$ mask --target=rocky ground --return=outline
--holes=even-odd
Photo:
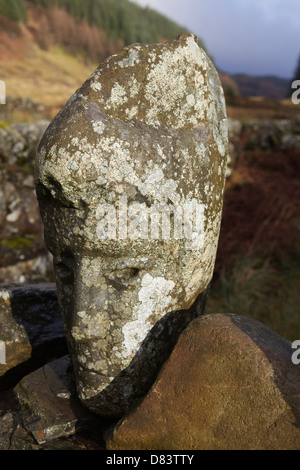
[[[84,408],[77,398],[70,360],[68,353],[61,316],[57,301],[55,284],[44,284],[16,286],[2,284],[0,288],[0,324],[1,338],[6,344],[6,363],[0,366],[0,450],[11,450],[70,449],[74,450],[105,449],[104,433],[114,422],[108,419],[101,419]]]
[[[42,135],[48,125],[48,121],[39,121],[33,124],[22,123],[0,128],[0,231],[1,235],[0,256],[0,282],[12,282],[23,283],[27,281],[34,281],[53,280],[51,257],[45,248],[43,240],[43,231],[35,192],[34,175],[34,162],[36,149]]]
[[[36,148],[49,121],[40,120],[34,123],[0,124],[0,337],[7,345],[5,365],[0,365],[0,449],[105,449],[105,439],[114,422],[107,419],[102,419],[85,410],[76,397],[74,382],[55,290],[52,261],[43,241],[43,231],[34,186],[34,163]],[[222,230],[215,273],[220,273],[222,267],[235,251],[248,253],[257,242],[282,249],[285,244],[293,245],[299,237],[299,176],[300,118],[295,117],[287,119],[254,120],[229,119],[230,153]],[[299,412],[298,402],[289,398],[287,402],[285,426],[291,431],[291,405],[297,416]],[[109,446],[121,445],[122,437],[120,442],[115,435]],[[261,204],[262,200],[269,203],[269,210],[264,212]],[[275,351],[281,339],[273,337]],[[283,370],[279,359],[279,374]],[[270,425],[275,426],[276,416]],[[285,348],[291,347],[284,342]],[[254,350],[253,357],[258,357]]]

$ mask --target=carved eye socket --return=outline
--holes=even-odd
[[[134,284],[139,274],[140,270],[141,269],[132,267],[133,268],[126,268],[113,271],[107,278],[109,283],[115,287],[117,289],[121,290],[126,288]]]
[[[56,274],[64,284],[73,284],[74,282],[74,277],[75,261],[73,257],[69,255],[61,255],[60,257],[55,264],[55,268]]]
[[[141,269],[137,268],[131,267],[133,268],[127,268],[116,270],[113,274],[118,278],[125,281],[129,281],[131,280],[137,276],[140,270]]]

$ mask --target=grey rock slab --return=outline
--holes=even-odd
[[[42,448],[41,447],[36,441],[30,433],[20,424],[18,424],[12,435],[10,441],[9,448],[8,450],[39,450]]]
[[[74,365],[79,395],[86,405],[100,414],[120,416],[138,399],[145,394],[176,341],[178,335],[191,319],[203,312],[203,295],[213,274],[221,218],[228,148],[227,121],[223,91],[215,68],[193,35],[183,35],[176,40],[162,44],[148,45],[135,44],[106,59],[71,98],[50,125],[42,138],[37,157],[36,172],[37,193],[45,229],[45,241],[54,258],[59,298],[65,321],[68,342]]]
[[[24,428],[21,423],[21,415],[18,411],[12,410],[8,410],[0,416],[0,450],[38,450],[40,447],[35,440]]]
[[[0,283],[7,283],[23,285],[36,282],[39,283],[46,283],[50,278],[50,280],[54,277],[53,268],[53,262],[51,254],[48,252],[45,253],[33,258],[22,261],[9,265],[5,267],[0,267]]]
[[[40,444],[54,440],[60,437],[66,437],[74,434],[81,429],[98,424],[98,417],[85,408],[80,402],[76,395],[72,372],[70,366],[70,359],[68,355],[44,366],[36,371],[23,378],[14,390],[22,408],[23,412],[23,422],[26,430],[32,434],[36,441]]]
[[[80,433],[73,436],[67,437],[63,437],[47,443],[43,444],[43,450],[105,450],[105,445],[104,440],[101,444],[94,441],[88,437],[82,436]]]
[[[6,359],[5,364],[0,364],[0,376],[5,374],[9,370],[26,361],[31,357],[33,351],[47,344],[54,346],[56,340],[62,341],[65,336],[64,328],[60,309],[58,304],[55,284],[18,285],[4,284],[0,284],[0,340],[5,343],[6,355]]]
[[[14,417],[12,412],[8,411],[6,413],[2,414],[2,417],[0,414],[0,450],[9,450],[11,438],[14,431],[15,426],[14,425]]]

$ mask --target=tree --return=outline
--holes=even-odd
[[[0,0],[0,14],[1,14],[14,21],[26,21],[26,6],[23,0],[9,0],[11,1],[4,0]]]

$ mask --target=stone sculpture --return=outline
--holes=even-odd
[[[36,184],[47,245],[54,257],[59,300],[62,308],[67,338],[73,362],[79,397],[92,410],[102,415],[121,416],[137,400],[147,392],[164,360],[168,357],[180,333],[192,319],[202,313],[206,289],[212,277],[220,225],[227,156],[227,124],[224,97],[217,72],[193,35],[182,35],[176,40],[162,44],[146,45],[135,44],[106,59],[71,98],[50,125],[40,143],[36,167]]]

